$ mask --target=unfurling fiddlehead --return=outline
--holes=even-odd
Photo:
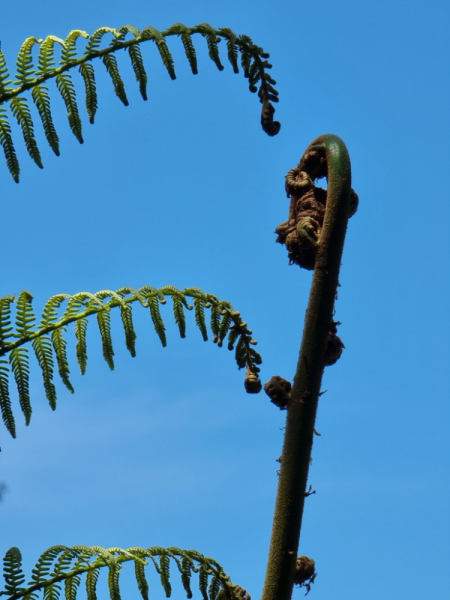
[[[17,58],[17,74],[12,86],[4,55],[0,49],[0,104],[8,103],[12,113],[19,123],[28,153],[39,167],[43,168],[40,154],[34,134],[34,127],[27,99],[22,94],[28,90],[32,91],[32,98],[39,112],[46,138],[54,153],[59,157],[59,139],[52,120],[49,91],[45,83],[53,78],[65,104],[70,127],[79,142],[83,143],[81,119],[79,113],[75,90],[70,71],[77,66],[84,82],[86,107],[90,123],[94,122],[97,106],[97,98],[94,68],[91,60],[101,58],[112,80],[115,93],[125,106],[129,104],[114,53],[122,49],[127,49],[142,98],[147,101],[146,87],[148,78],[139,45],[146,41],[154,41],[171,80],[176,78],[173,58],[169,50],[166,39],[175,35],[180,37],[193,74],[197,74],[197,58],[191,35],[199,33],[206,39],[209,55],[220,71],[224,68],[220,61],[218,44],[222,39],[226,40],[228,58],[235,73],[239,72],[238,61],[239,55],[244,74],[249,81],[250,92],[257,92],[262,105],[261,124],[267,135],[277,135],[281,124],[273,119],[274,111],[273,103],[278,101],[278,93],[274,87],[276,81],[267,73],[272,66],[267,60],[269,56],[246,35],[237,35],[229,28],[215,29],[205,23],[192,27],[177,23],[162,32],[150,26],[140,30],[128,24],[118,29],[102,27],[90,36],[85,31],[73,30],[65,40],[50,35],[43,41],[30,36],[22,45]],[[19,181],[19,166],[11,134],[11,130],[6,109],[0,107],[0,143],[3,147],[8,168],[15,181]],[[76,44],[79,37],[88,39],[84,53],[77,57]],[[35,45],[39,46],[38,65],[34,66],[32,54]],[[113,36],[108,46],[100,47],[106,34]],[[55,56],[55,45],[62,47],[57,67]],[[125,39],[129,33],[131,38]]]
[[[292,196],[288,221],[277,228],[278,240],[287,245],[290,261],[314,272],[297,367],[293,385],[278,376],[272,378],[264,387],[274,403],[287,410],[287,416],[274,519],[267,571],[262,600],[290,600],[294,584],[305,586],[308,592],[315,577],[315,561],[305,556],[297,557],[305,498],[311,494],[307,487],[316,416],[324,367],[333,363],[339,358],[343,345],[336,335],[337,322],[333,320],[339,273],[348,219],[357,209],[357,197],[351,187],[351,164],[346,146],[338,136],[328,134],[318,138],[308,147],[297,168],[290,171],[286,179],[287,194]],[[327,176],[327,191],[315,187],[314,180]]]
[[[50,548],[41,555],[32,571],[31,580],[25,585],[25,575],[22,569],[22,557],[19,549],[13,546],[3,558],[5,589],[0,592],[8,600],[37,600],[41,591],[45,599],[60,600],[63,584],[65,600],[76,600],[82,576],[86,574],[85,585],[87,600],[97,600],[97,583],[101,569],[107,569],[110,600],[121,600],[119,578],[123,563],[134,562],[136,582],[143,600],[149,600],[149,586],[146,578],[145,567],[152,563],[160,577],[161,584],[167,597],[171,597],[170,568],[172,561],[177,566],[187,598],[192,598],[191,583],[192,573],[199,573],[199,587],[203,600],[250,600],[250,596],[240,587],[231,583],[230,578],[215,560],[204,556],[195,550],[185,550],[175,547],[166,548],[158,547],[143,548],[133,547],[128,549],[79,546],[69,547],[58,545]]]
[[[125,342],[131,356],[135,356],[135,343],[136,337],[132,317],[132,305],[135,301],[149,310],[153,325],[162,345],[166,346],[165,325],[160,312],[160,304],[166,304],[166,297],[172,298],[174,318],[183,339],[186,333],[185,309],[190,310],[195,309],[195,320],[204,341],[208,340],[205,316],[205,309],[211,309],[210,324],[214,343],[221,347],[228,335],[228,350],[235,350],[235,357],[239,369],[246,367],[246,390],[250,393],[256,393],[262,390],[258,375],[262,356],[252,347],[258,343],[252,337],[252,332],[229,302],[220,300],[212,294],[207,294],[196,288],[178,289],[170,285],[159,289],[148,286],[135,290],[126,286],[114,292],[106,290],[94,294],[83,292],[74,295],[60,294],[49,299],[44,308],[39,326],[35,327],[35,317],[32,307],[33,296],[27,291],[22,292],[16,300],[13,296],[0,297],[0,406],[3,420],[9,432],[15,438],[15,424],[9,393],[8,372],[12,370],[17,384],[20,405],[28,426],[32,412],[29,393],[29,367],[28,348],[23,346],[30,341],[42,371],[44,386],[47,398],[52,409],[56,409],[56,390],[53,383],[54,357],[62,381],[72,394],[74,390],[69,378],[69,368],[64,335],[67,325],[75,323],[76,354],[81,373],[85,373],[87,362],[86,335],[89,316],[96,315],[102,342],[103,355],[109,367],[114,370],[114,353],[111,336],[110,310],[119,308],[125,336]],[[15,330],[12,324],[11,309],[15,306]],[[187,300],[192,299],[195,305],[190,305]],[[66,303],[65,309],[61,311],[62,304]]]

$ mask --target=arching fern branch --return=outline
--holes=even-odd
[[[269,56],[246,35],[237,35],[229,28],[215,29],[205,23],[192,27],[177,23],[162,32],[150,26],[140,30],[128,24],[118,29],[102,27],[90,36],[85,31],[73,30],[64,41],[52,35],[41,41],[33,37],[26,39],[19,52],[16,67],[17,73],[12,87],[4,55],[0,49],[0,104],[7,103],[20,126],[28,152],[38,166],[42,168],[40,153],[34,135],[34,127],[27,99],[22,94],[28,90],[32,90],[32,99],[36,106],[42,122],[45,136],[54,153],[59,156],[59,140],[53,123],[48,89],[45,84],[50,79],[55,79],[57,88],[65,102],[70,127],[79,142],[83,143],[82,130],[75,90],[70,71],[78,66],[85,86],[86,107],[90,123],[94,122],[97,105],[97,97],[94,68],[91,62],[94,58],[101,58],[112,80],[115,93],[124,104],[129,105],[125,90],[114,53],[122,49],[127,49],[142,98],[147,101],[147,77],[139,45],[146,41],[153,41],[156,45],[163,63],[172,79],[176,78],[173,58],[169,50],[166,39],[171,36],[180,37],[193,74],[197,74],[197,58],[191,35],[199,33],[206,39],[209,55],[220,71],[224,68],[220,60],[218,44],[222,39],[226,40],[228,58],[235,73],[239,73],[238,60],[240,54],[240,61],[251,92],[257,92],[262,106],[261,124],[265,132],[272,136],[277,134],[280,128],[279,122],[273,120],[274,108],[272,102],[278,102],[278,93],[274,87],[276,81],[267,73],[272,66],[267,60]],[[19,180],[19,165],[14,147],[7,112],[0,108],[0,143],[3,147],[8,168],[17,183]],[[81,37],[89,40],[82,55],[77,57],[76,42]],[[54,52],[55,44],[62,47],[57,67]],[[39,46],[37,65],[33,64],[33,49],[35,45]],[[108,45],[101,44],[105,35],[113,37]],[[131,39],[125,39],[130,33]]]
[[[226,339],[229,351],[235,349],[235,357],[239,369],[246,367],[245,388],[250,393],[256,393],[262,390],[258,375],[262,359],[253,346],[257,343],[251,336],[252,332],[229,302],[220,300],[214,295],[205,293],[197,288],[178,289],[170,285],[159,289],[148,286],[136,290],[127,286],[115,291],[103,290],[94,294],[83,292],[74,295],[60,294],[49,299],[44,308],[39,325],[35,326],[35,317],[32,306],[33,295],[26,291],[22,292],[17,299],[12,296],[0,297],[0,406],[3,420],[9,432],[15,438],[15,424],[9,393],[9,370],[13,372],[18,389],[20,405],[28,426],[32,411],[29,393],[29,367],[28,348],[22,347],[30,342],[42,371],[45,392],[52,410],[56,408],[56,389],[53,383],[55,360],[62,381],[72,394],[74,390],[69,378],[69,366],[64,335],[70,322],[75,324],[76,354],[81,373],[85,373],[88,359],[86,341],[87,328],[90,316],[96,315],[102,343],[103,356],[110,368],[114,369],[114,353],[111,335],[110,311],[115,308],[119,309],[125,336],[125,344],[131,355],[135,356],[135,345],[136,335],[133,324],[132,307],[136,302],[149,311],[154,328],[163,346],[166,346],[165,326],[159,306],[166,303],[166,298],[172,298],[174,318],[182,338],[186,336],[186,322],[185,309],[194,310],[196,323],[204,341],[208,339],[205,309],[211,309],[210,325],[214,343],[221,347]],[[15,329],[12,323],[13,318],[11,311],[15,307]],[[188,303],[189,299],[193,300],[193,306]]]
[[[175,547],[166,548],[158,547],[143,548],[133,547],[128,549],[79,546],[69,547],[58,545],[50,548],[41,555],[32,571],[31,581],[25,586],[25,575],[22,569],[22,557],[19,549],[13,546],[3,558],[5,589],[0,592],[0,596],[4,596],[9,600],[36,600],[43,591],[43,599],[60,600],[63,585],[65,600],[76,600],[78,589],[84,575],[87,600],[97,600],[97,583],[101,569],[107,569],[110,600],[121,600],[119,578],[123,563],[134,562],[136,582],[143,600],[149,600],[149,587],[146,577],[145,567],[152,563],[159,577],[167,598],[171,596],[170,567],[174,562],[180,573],[182,584],[189,599],[193,596],[191,589],[191,577],[193,572],[199,574],[199,587],[203,600],[250,600],[250,596],[241,588],[231,583],[229,577],[215,560],[204,556],[195,550],[185,550]]]

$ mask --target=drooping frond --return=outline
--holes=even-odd
[[[83,143],[81,120],[71,71],[77,67],[83,79],[89,122],[93,124],[98,105],[93,60],[100,57],[112,79],[115,93],[124,104],[129,105],[114,53],[122,49],[128,50],[135,76],[143,99],[147,99],[146,87],[148,79],[140,46],[144,41],[153,41],[157,47],[162,61],[172,80],[176,77],[173,57],[167,43],[167,38],[174,36],[180,37],[193,74],[198,72],[196,51],[192,39],[193,34],[199,34],[206,39],[209,55],[220,71],[224,69],[219,54],[219,41],[226,40],[228,58],[235,73],[239,73],[238,60],[240,55],[245,77],[249,79],[249,90],[257,92],[262,106],[261,121],[264,131],[270,135],[277,135],[280,125],[273,117],[275,110],[272,103],[278,101],[278,93],[274,87],[276,83],[267,72],[271,67],[267,60],[269,56],[246,35],[237,35],[228,28],[216,29],[205,23],[192,27],[187,27],[181,23],[176,23],[163,32],[149,26],[141,30],[127,24],[119,29],[101,27],[90,36],[84,31],[74,30],[63,40],[55,36],[48,36],[44,41],[32,37],[25,40],[18,54],[14,89],[11,84],[4,56],[0,49],[0,105],[6,103],[20,125],[28,152],[38,166],[42,168],[40,153],[34,135],[34,125],[24,92],[30,90],[41,120],[47,141],[55,153],[59,156],[59,141],[52,117],[49,91],[44,82],[53,78],[65,104],[70,128],[80,143]],[[19,167],[13,144],[7,113],[4,108],[0,108],[0,142],[4,149],[7,167],[17,182],[19,177]],[[76,43],[81,38],[88,39],[84,52],[77,53]],[[32,52],[35,45],[39,46],[37,65],[33,64]],[[59,59],[55,59],[55,45],[61,48]],[[132,37],[126,40],[129,33]]]
[[[78,589],[85,575],[87,600],[96,600],[99,575],[102,569],[108,569],[108,587],[111,600],[121,600],[119,583],[122,566],[128,562],[134,562],[136,582],[143,600],[149,600],[149,588],[146,576],[146,567],[152,564],[160,577],[161,583],[167,597],[171,597],[170,568],[174,562],[180,573],[182,583],[188,598],[192,598],[191,585],[192,573],[199,573],[199,588],[204,600],[217,600],[219,593],[227,600],[243,600],[242,588],[233,584],[218,562],[193,550],[185,550],[175,547],[165,548],[157,547],[143,548],[133,547],[126,550],[114,547],[107,549],[96,546],[91,547],[79,545],[71,548],[59,545],[51,547],[42,554],[33,569],[30,581],[25,585],[25,576],[22,569],[22,557],[18,548],[12,548],[6,553],[3,563],[4,589],[0,592],[0,596],[5,596],[7,600],[37,600],[41,592],[45,600],[59,600],[63,585],[65,600],[77,600]],[[250,596],[244,591],[244,596],[250,600]]]
[[[236,344],[235,356],[238,367],[247,369],[246,380],[246,391],[257,392],[261,389],[258,374],[261,357],[253,347],[257,342],[251,336],[252,332],[231,304],[194,287],[180,290],[171,285],[158,289],[147,285],[137,290],[126,286],[116,291],[103,290],[95,294],[84,292],[73,295],[59,294],[49,299],[45,305],[38,326],[32,306],[32,294],[23,291],[16,300],[13,296],[0,297],[0,406],[3,420],[9,432],[15,437],[15,427],[9,392],[9,368],[13,373],[18,391],[20,406],[28,425],[32,412],[29,393],[29,363],[27,343],[31,344],[42,372],[45,393],[52,409],[56,407],[57,395],[53,380],[55,357],[59,375],[64,385],[73,393],[74,389],[69,379],[69,362],[66,351],[67,341],[65,337],[68,325],[74,323],[76,343],[76,357],[81,373],[85,373],[88,361],[87,346],[87,332],[90,316],[95,315],[100,333],[103,355],[109,367],[114,370],[114,353],[111,332],[111,311],[118,307],[125,336],[125,344],[131,356],[135,356],[136,333],[134,328],[132,309],[135,303],[149,310],[154,329],[164,347],[167,343],[165,326],[161,313],[161,308],[171,297],[174,319],[181,337],[186,337],[186,311],[194,310],[196,323],[204,341],[208,339],[205,309],[211,309],[210,324],[214,343],[221,347],[228,334],[228,349],[233,350]],[[249,390],[247,384],[250,373],[255,383],[254,389]],[[11,307],[15,307],[15,320],[11,314]],[[9,363],[1,358],[9,354]]]

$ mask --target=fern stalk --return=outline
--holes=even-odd
[[[287,410],[287,417],[269,557],[262,600],[290,600],[292,595],[305,499],[317,408],[324,366],[324,356],[333,315],[340,265],[350,208],[351,186],[351,168],[348,152],[343,142],[336,136],[328,134],[317,138],[308,148],[305,154],[312,151],[325,151],[327,167],[328,192],[325,217],[316,258],[313,278],[298,362]]]

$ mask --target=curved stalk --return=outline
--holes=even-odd
[[[262,600],[291,600],[300,535],[317,408],[324,366],[324,357],[332,319],[342,253],[350,208],[351,186],[351,170],[348,152],[341,139],[333,135],[325,135],[316,139],[305,152],[318,151],[326,156],[328,190],[325,216],[316,254],[313,278],[298,363],[287,411],[287,417],[268,565]]]

